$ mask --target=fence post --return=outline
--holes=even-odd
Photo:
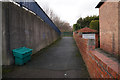
[[[22,7],[22,2],[20,2],[20,7]]]

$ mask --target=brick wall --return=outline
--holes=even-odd
[[[118,28],[118,36],[120,36],[120,16],[118,16],[119,20],[117,21],[119,21]],[[119,51],[118,49],[119,56],[120,54],[120,37],[118,37],[118,45],[119,49],[118,47]],[[120,15],[120,3],[118,4],[119,8],[118,11],[118,15]]]
[[[103,54],[103,53],[96,49],[94,49],[95,45],[90,45],[90,41],[88,39],[84,39],[80,38],[80,37],[79,35],[74,33],[73,36],[75,40],[81,54],[86,65],[91,78],[119,78],[120,80],[120,75],[119,71],[120,72],[118,68],[120,67],[117,61],[115,61],[108,57]]]
[[[119,52],[118,45],[118,4],[120,4],[120,3],[116,2],[106,2],[100,7],[99,11],[99,15],[100,27],[100,48],[112,54],[118,55],[118,50]]]

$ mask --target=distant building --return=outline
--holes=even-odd
[[[120,56],[120,4],[119,0],[118,2],[108,2],[108,0],[105,0],[105,2],[101,2],[95,7],[98,8],[99,8],[99,15],[100,29],[99,28],[100,32],[100,48],[103,49],[103,50],[108,52],[112,54],[118,55],[119,54]]]

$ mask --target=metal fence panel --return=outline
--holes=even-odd
[[[60,34],[62,33],[60,31],[52,21],[43,10],[37,3],[38,2],[36,2],[33,0],[32,0],[29,2],[25,1],[23,2],[19,2],[16,0],[12,0],[14,1],[21,5],[22,6],[23,6],[33,12],[38,16],[45,22],[51,26],[49,27],[51,27],[57,32]]]

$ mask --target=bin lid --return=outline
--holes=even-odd
[[[21,54],[25,54],[24,53],[32,51],[33,50],[25,47],[20,47],[22,48],[13,49],[13,53],[14,52]]]

